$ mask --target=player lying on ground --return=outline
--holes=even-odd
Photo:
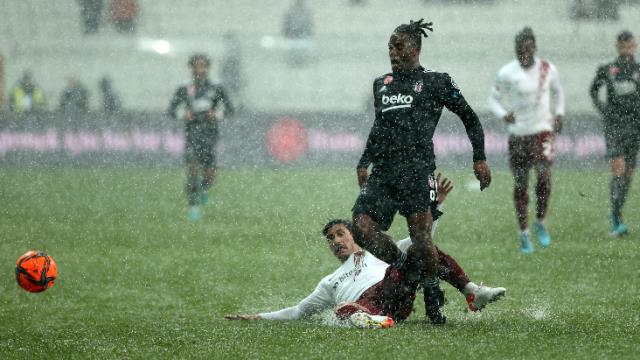
[[[352,226],[351,221],[338,219],[331,221],[324,226],[323,233],[333,254],[343,263],[336,271],[322,279],[313,293],[294,306],[277,311],[250,315],[229,315],[224,317],[229,320],[294,320],[301,319],[335,306],[336,315],[341,319],[350,319],[353,324],[360,327],[386,327],[394,322],[386,316],[400,322],[410,316],[418,283],[409,283],[404,273],[375,257],[370,253],[361,249],[354,241],[351,230]],[[495,301],[505,294],[506,288],[491,288],[473,283],[454,259],[437,248],[439,261],[438,276],[459,290],[466,297],[470,311],[482,310],[488,303]],[[449,180],[438,175],[437,179],[439,192],[438,200],[440,207],[453,187]],[[397,246],[404,252],[411,244],[411,238],[397,241]]]

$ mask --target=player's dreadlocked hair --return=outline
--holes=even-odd
[[[628,30],[624,30],[617,35],[617,41],[620,42],[626,42],[634,38],[633,34],[629,31]]]
[[[433,32],[433,22],[424,22],[424,19],[421,19],[417,21],[410,20],[410,24],[402,24],[395,28],[394,33],[400,33],[407,34],[411,42],[419,49],[421,49],[422,36],[428,37],[426,30]]]
[[[531,40],[534,44],[536,42],[535,37],[532,28],[528,26],[524,27],[519,33],[516,34],[515,41],[516,45],[523,43],[525,41]]]

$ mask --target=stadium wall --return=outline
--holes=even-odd
[[[0,11],[0,51],[5,59],[5,94],[27,68],[32,70],[36,81],[48,97],[50,111],[55,109],[67,77],[74,76],[84,83],[92,93],[92,109],[99,109],[98,81],[106,74],[110,77],[126,108],[141,111],[163,111],[175,89],[191,77],[186,61],[193,52],[206,52],[212,59],[211,77],[222,79],[221,70],[226,51],[224,39],[226,34],[234,33],[241,64],[241,93],[233,98],[234,103],[265,111],[325,111],[358,112],[370,98],[372,79],[390,70],[386,43],[391,32],[399,24],[424,17],[435,22],[435,31],[425,41],[420,61],[428,68],[449,72],[460,86],[473,108],[479,111],[486,110],[486,100],[498,69],[514,57],[514,35],[525,25],[531,25],[536,33],[539,56],[549,59],[558,67],[566,95],[568,111],[583,112],[594,111],[587,90],[598,65],[615,57],[614,39],[619,30],[627,29],[640,34],[640,8],[635,1],[621,1],[620,18],[614,21],[573,21],[570,16],[571,0],[509,1],[432,1],[414,0],[400,1],[368,0],[365,6],[349,6],[347,1],[307,1],[315,20],[315,32],[308,50],[309,64],[294,68],[287,63],[294,44],[281,36],[282,18],[292,1],[210,0],[140,0],[141,12],[136,33],[125,36],[114,30],[105,15],[99,32],[90,36],[82,35],[80,17],[80,1],[55,1],[23,0],[3,2]]]
[[[84,116],[49,113],[37,115],[0,113],[0,166],[107,166],[124,167],[147,166],[178,166],[182,164],[184,142],[181,122],[156,112],[128,112],[109,117],[96,112]],[[372,120],[368,115],[356,113],[298,112],[258,112],[244,111],[222,122],[218,154],[219,164],[223,167],[302,167],[329,166],[354,167],[363,149]],[[564,131],[556,140],[557,165],[571,167],[604,166],[605,145],[599,119],[590,113],[568,115]],[[436,132],[434,143],[439,167],[469,167],[471,160],[471,148],[462,124],[453,114],[445,113]],[[503,124],[486,114],[481,115],[485,130],[487,155],[493,167],[505,167],[507,163],[507,135]]]

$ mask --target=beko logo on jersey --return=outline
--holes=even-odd
[[[383,94],[382,98],[382,102],[384,105],[391,104],[393,105],[398,104],[411,104],[414,98],[410,95],[397,94],[397,95],[388,96]]]
[[[383,109],[382,112],[400,108],[405,108],[410,107],[413,101],[413,96],[409,95],[404,95],[399,93],[396,95],[389,96],[385,95],[382,96],[382,104],[385,105],[393,105],[393,106]]]

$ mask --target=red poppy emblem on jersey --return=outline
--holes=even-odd
[[[417,93],[420,93],[422,91],[423,85],[422,81],[418,81],[415,85],[414,87],[414,91]]]
[[[386,76],[383,82],[386,85],[390,84],[393,80],[393,77],[391,75],[387,75],[389,76]]]
[[[615,77],[619,72],[619,68],[616,66],[612,66],[609,68],[609,72],[612,77]]]

